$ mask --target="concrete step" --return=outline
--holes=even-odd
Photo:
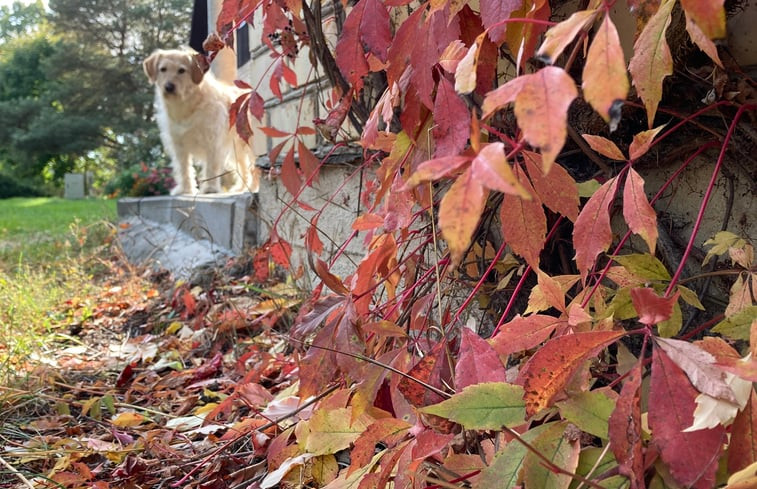
[[[219,263],[231,256],[241,253],[245,246],[254,245],[257,231],[253,208],[256,202],[255,195],[249,193],[188,196],[166,196],[119,199],[117,207],[120,224],[119,239],[126,255],[134,264],[149,261],[172,272],[177,277],[188,277],[194,268]]]

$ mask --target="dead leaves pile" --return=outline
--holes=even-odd
[[[152,281],[127,273],[116,274],[97,297],[75,298],[63,305],[65,319],[54,342],[25,364],[24,381],[12,387],[0,387],[0,480],[0,487],[112,488],[119,487],[229,487],[248,482],[267,468],[266,464],[250,465],[260,459],[262,447],[278,433],[277,418],[294,417],[303,409],[293,390],[297,366],[286,341],[276,332],[285,328],[300,300],[295,289],[283,283],[254,284],[254,277],[225,270],[205,286]],[[230,270],[245,269],[236,262]]]

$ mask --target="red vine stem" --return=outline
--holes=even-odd
[[[504,323],[507,316],[514,305],[515,299],[524,285],[525,281],[532,269],[531,265],[528,265],[515,288],[502,315],[501,316],[499,321],[491,335],[491,337],[495,336]],[[563,216],[559,216],[553,225],[545,239],[546,244],[554,235],[563,219]]]
[[[508,244],[504,240],[502,244],[486,270],[479,280],[476,285],[460,307],[458,309],[452,321],[453,325],[458,320],[461,314],[467,307],[481,288],[484,282],[498,261]]]
[[[697,156],[709,149],[718,145],[714,140],[702,146],[683,163],[660,188],[654,197],[649,201],[652,206],[662,195],[665,190],[669,187]],[[591,290],[586,296],[582,302],[581,307],[585,308],[605,277],[612,265],[612,261],[608,261],[604,268],[600,274]],[[629,229],[613,251],[612,255],[618,254],[622,247],[632,234]]]
[[[696,221],[692,230],[691,236],[678,267],[668,287],[665,292],[665,297],[669,297],[679,278],[682,272],[693,247],[695,238],[698,232],[702,222],[706,208],[718,177],[720,169],[722,166],[727,148],[735,130],[736,126],[745,110],[757,107],[753,105],[744,105],[739,108],[730,125],[722,145],[721,150],[699,210]]]

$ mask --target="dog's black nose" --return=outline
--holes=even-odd
[[[168,93],[174,93],[176,88],[175,84],[171,82],[167,82],[164,87],[165,91]]]

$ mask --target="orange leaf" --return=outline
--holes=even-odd
[[[294,146],[291,146],[285,157],[281,167],[281,173],[282,181],[286,189],[292,196],[296,196],[300,189],[302,182],[299,172],[295,163]]]
[[[376,214],[371,213],[367,213],[359,216],[355,219],[352,225],[352,229],[358,231],[363,231],[373,229],[375,229],[384,225],[384,218]]]
[[[609,206],[615,198],[617,179],[614,177],[601,186],[587,202],[575,222],[573,234],[574,247],[576,251],[575,259],[577,267],[584,281],[588,272],[592,268],[599,254],[608,250],[612,242],[612,232],[610,224]]]
[[[576,333],[551,339],[538,349],[520,372],[519,377],[525,390],[526,412],[530,417],[550,405],[554,398],[565,386],[578,369],[585,365],[586,360],[596,355],[607,346],[625,334],[625,331],[592,331],[590,332]]]
[[[681,0],[681,5],[685,12],[688,24],[688,18],[696,25],[707,38],[711,40],[722,39],[726,38],[726,15],[724,7],[724,0]]]
[[[525,22],[507,23],[505,32],[507,44],[512,53],[517,53],[516,60],[516,66],[518,73],[525,61],[531,58],[543,32],[547,31],[547,25],[542,23]],[[551,13],[550,2],[546,0],[523,0],[518,2],[519,8],[511,13],[510,17],[533,19],[548,21]],[[482,16],[484,20],[485,27],[487,27],[487,18],[482,7]],[[488,0],[503,4],[508,3],[501,0]]]
[[[664,297],[660,297],[650,288],[632,288],[630,292],[633,305],[639,316],[639,322],[646,325],[651,326],[670,319],[673,313],[673,306],[677,302],[680,292],[677,292],[672,296],[668,298]]]
[[[644,192],[644,179],[631,167],[625,182],[623,197],[623,215],[631,231],[641,236],[647,244],[651,255],[655,254],[656,243],[658,235],[656,212],[650,204]]]
[[[500,210],[500,219],[504,238],[515,254],[522,256],[533,269],[539,269],[540,258],[539,256],[544,246],[547,229],[546,219],[542,205],[538,198],[527,200],[514,195],[505,194]],[[530,193],[534,192],[521,170],[516,167],[516,171],[524,186]]]
[[[609,124],[611,133],[616,129],[621,117],[621,107],[628,94],[629,86],[624,55],[620,42],[617,29],[607,14],[595,35],[588,52],[582,77],[583,81],[582,86],[585,99]]]
[[[611,141],[603,137],[599,136],[585,134],[581,135],[590,146],[593,150],[608,158],[615,160],[622,161],[626,159],[619,148]]]
[[[547,64],[553,64],[567,46],[571,43],[581,30],[586,29],[593,22],[596,15],[596,9],[576,11],[567,19],[550,28],[546,33],[544,41],[536,54],[543,61]]]
[[[533,348],[545,341],[560,324],[564,324],[564,321],[554,317],[545,315],[534,314],[526,317],[517,316],[509,322],[503,325],[498,334],[489,340],[492,347],[501,355],[508,355]]]
[[[653,141],[656,136],[665,126],[663,125],[656,128],[640,132],[634,136],[629,148],[629,157],[631,160],[635,160],[646,154],[651,146]]]
[[[500,142],[487,144],[483,146],[472,162],[470,170],[474,179],[486,188],[508,194],[517,195],[524,199],[530,199],[531,195],[521,184],[516,177],[506,159],[504,144]]]
[[[648,121],[648,127],[652,127],[659,102],[662,97],[662,83],[664,78],[673,73],[673,62],[671,53],[665,37],[667,29],[671,21],[671,12],[675,2],[671,0],[666,0],[647,24],[634,45],[634,55],[631,60],[629,66],[634,85],[646,108]]]
[[[528,173],[536,194],[549,209],[566,217],[574,223],[579,214],[579,197],[576,182],[562,166],[554,165],[548,177],[544,172],[541,155],[523,150],[522,155],[527,167]]]
[[[692,41],[719,66],[723,69],[723,64],[719,57],[715,44],[702,30],[698,24],[694,22],[690,15],[686,11],[686,29]]]
[[[432,180],[436,180],[448,175],[459,168],[464,164],[471,160],[469,156],[445,156],[426,161],[420,164],[416,170],[410,177],[406,183],[405,188],[411,188],[424,181]]]
[[[275,128],[264,126],[262,126],[258,129],[265,134],[270,137],[276,138],[281,137],[286,137],[291,135],[290,133],[279,130]]]
[[[447,241],[453,263],[458,264],[471,241],[474,232],[478,225],[479,220],[484,208],[488,193],[478,180],[474,178],[472,171],[468,169],[454,182],[442,199],[439,210],[439,223],[443,238]]]
[[[578,93],[572,78],[561,68],[548,66],[531,75],[516,96],[514,110],[519,126],[523,131],[525,139],[533,146],[541,149],[544,173],[548,174],[557,156],[564,144],[567,133],[567,112],[571,103]]]

